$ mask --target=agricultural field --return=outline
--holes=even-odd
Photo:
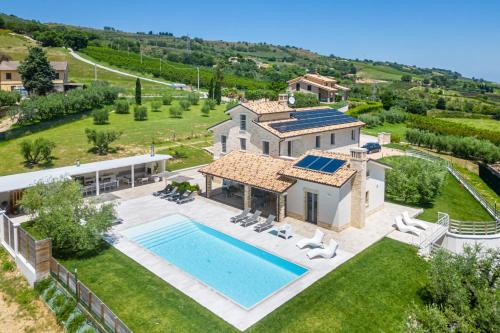
[[[401,71],[397,69],[387,66],[366,64],[362,63],[355,63],[359,69],[356,75],[362,78],[379,80],[390,81],[400,81],[402,75],[406,74],[410,74],[414,79],[422,79],[422,78],[413,74]]]
[[[485,130],[494,131],[500,132],[500,121],[492,119],[481,118],[477,119],[471,118],[440,118],[443,120],[465,125],[471,127],[481,130]]]
[[[94,67],[89,64],[85,63],[74,58],[70,55],[67,49],[61,48],[45,48],[50,61],[68,61],[68,75],[71,82],[83,83],[87,84],[94,80]],[[22,60],[27,54],[28,47],[35,46],[34,42],[19,35],[14,35],[6,30],[0,30],[0,53],[9,56],[13,60]],[[135,87],[135,79],[130,77],[124,76],[101,69],[97,67],[97,79],[106,81],[115,86],[122,88],[126,94],[132,94]],[[166,91],[174,91],[166,86],[145,81],[142,81],[142,86],[143,94],[160,94]],[[139,76],[148,77],[148,75],[140,73]],[[134,72],[129,73],[134,74]]]
[[[194,146],[199,149],[201,145],[206,147],[210,145],[211,139],[206,129],[211,125],[226,119],[225,106],[221,105],[211,112],[208,118],[201,113],[202,100],[199,105],[191,106],[190,111],[183,111],[183,118],[171,118],[168,112],[169,106],[162,106],[161,112],[151,112],[150,102],[144,103],[148,108],[148,121],[134,121],[133,112],[129,114],[117,114],[111,111],[108,125],[94,125],[92,116],[88,114],[78,115],[69,122],[64,123],[52,122],[53,127],[14,139],[0,142],[0,155],[8,159],[11,163],[0,163],[0,175],[21,172],[25,172],[33,170],[26,167],[19,151],[19,143],[25,139],[35,139],[41,137],[55,141],[56,147],[53,153],[54,159],[52,164],[43,166],[48,167],[61,166],[73,164],[78,158],[82,163],[145,153],[149,152],[149,147],[153,141],[159,150],[170,148],[186,141],[186,145]],[[122,131],[122,136],[111,146],[117,148],[116,152],[103,156],[96,155],[89,151],[91,147],[84,132],[86,128],[101,130],[111,130]],[[50,121],[43,124],[45,128],[51,125]],[[34,130],[29,127],[25,128],[27,133]]]

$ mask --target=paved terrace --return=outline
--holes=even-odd
[[[419,211],[415,209],[387,203],[384,208],[368,217],[366,227],[362,229],[349,228],[341,232],[325,231],[325,242],[332,238],[336,239],[340,246],[336,256],[332,259],[319,259],[309,260],[306,255],[307,250],[300,250],[294,245],[299,239],[312,236],[317,226],[286,217],[285,222],[293,225],[295,236],[287,240],[275,236],[272,229],[261,233],[255,232],[252,227],[244,228],[229,222],[229,218],[239,213],[238,209],[198,196],[195,201],[181,205],[151,196],[152,192],[163,187],[163,183],[157,183],[112,193],[118,203],[117,212],[124,223],[114,227],[112,233],[115,239],[114,246],[161,278],[240,330],[246,329],[289,300],[328,273],[372,244],[394,231],[393,225],[394,216],[407,209],[412,217]],[[180,213],[208,226],[286,259],[308,268],[309,272],[249,310],[244,309],[226,297],[159,257],[122,236],[120,232],[131,227],[156,220],[164,216],[176,213]],[[203,186],[203,180],[194,169],[171,175],[170,180],[180,175],[191,178],[190,182],[199,182]]]

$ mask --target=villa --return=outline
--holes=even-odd
[[[344,147],[359,147],[360,130],[364,123],[351,116],[346,115],[341,112],[325,106],[302,108],[294,108],[288,104],[287,95],[280,95],[279,101],[268,101],[264,100],[243,102],[227,111],[231,118],[208,128],[214,135],[213,156],[217,159],[233,151],[244,151],[255,154],[260,154],[266,156],[296,158],[302,155],[309,150],[332,150]]]
[[[238,151],[231,152],[199,170],[206,178],[206,196],[239,208],[249,208],[253,211],[260,210],[265,215],[273,214],[279,221],[283,221],[286,216],[318,225],[324,228],[340,231],[350,226],[364,228],[366,216],[383,208],[385,187],[385,170],[390,167],[377,161],[367,158],[366,150],[362,148],[351,148],[351,155],[314,150],[309,151],[296,160],[285,159]]]
[[[348,96],[349,88],[339,85],[335,79],[317,74],[306,74],[304,75],[288,81],[289,89],[290,92],[302,92],[314,94],[318,96],[319,101],[332,103],[336,101],[336,95],[340,95],[342,100],[347,100]]]

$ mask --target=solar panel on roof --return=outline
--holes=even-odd
[[[271,127],[281,132],[287,132],[312,128],[334,125],[348,123],[357,121],[356,118],[346,115],[334,109],[324,109],[326,110],[304,111],[295,112],[291,114],[293,118],[298,119],[289,121],[269,124]]]
[[[345,164],[346,161],[333,158],[322,157],[311,155],[307,155],[293,166],[300,168],[313,171],[317,171],[332,174]]]

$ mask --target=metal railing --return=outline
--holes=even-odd
[[[427,160],[433,162],[438,162],[442,163],[446,166],[448,171],[456,178],[483,207],[495,220],[497,224],[500,223],[500,215],[496,208],[496,203],[492,204],[485,198],[454,168],[452,164],[448,161],[436,156],[419,151],[411,149],[406,151],[406,155],[415,157]]]
[[[431,252],[435,246],[436,241],[437,241],[443,236],[447,233],[449,226],[450,219],[448,214],[440,212],[438,212],[438,219],[436,223],[438,227],[430,234],[421,233],[419,237],[419,242],[418,246],[421,252],[427,254]]]
[[[449,232],[456,234],[463,235],[494,235],[500,233],[500,224],[496,221],[460,221],[451,219],[449,227]]]

